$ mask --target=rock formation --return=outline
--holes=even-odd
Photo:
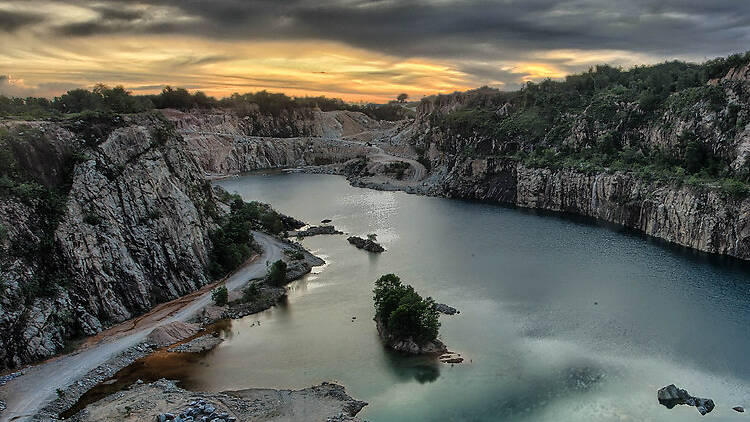
[[[703,415],[705,415],[713,410],[715,406],[713,400],[691,396],[686,390],[677,388],[674,384],[659,389],[657,395],[659,403],[670,409],[677,405],[687,405],[696,407],[699,412]]]
[[[413,337],[401,338],[391,335],[385,328],[380,320],[377,317],[375,320],[379,336],[382,338],[386,346],[393,350],[407,354],[418,355],[441,355],[447,353],[448,350],[444,343],[437,339],[425,342],[417,342]]]
[[[347,241],[358,248],[374,253],[381,253],[385,251],[383,247],[370,239],[364,239],[356,236],[352,236],[348,238],[347,237]]]
[[[296,231],[288,233],[290,237],[306,237],[319,235],[324,234],[343,234],[343,232],[336,230],[334,226],[330,225],[325,225],[321,226],[311,226],[304,230]]]

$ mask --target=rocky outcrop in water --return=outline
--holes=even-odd
[[[336,230],[334,226],[330,225],[325,225],[321,226],[311,226],[307,229],[288,233],[290,237],[307,237],[325,234],[343,234],[343,232]]]
[[[394,336],[386,330],[379,318],[375,318],[378,334],[384,342],[387,347],[393,350],[404,353],[414,355],[441,355],[447,353],[448,349],[440,340],[436,339],[424,342],[417,342],[414,338],[410,337],[403,338]]]
[[[355,246],[359,249],[362,249],[374,253],[381,253],[385,251],[385,250],[382,246],[370,239],[364,239],[357,236],[352,236],[346,239],[349,243]]]
[[[697,408],[701,415],[705,415],[713,410],[715,406],[713,400],[691,396],[685,389],[679,389],[674,384],[658,389],[657,396],[659,403],[670,409],[671,409],[677,405],[684,405],[693,406]]]

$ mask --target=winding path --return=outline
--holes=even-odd
[[[56,358],[24,370],[24,375],[8,382],[5,386],[0,388],[7,407],[0,415],[0,421],[20,421],[29,419],[47,404],[56,398],[56,390],[65,388],[84,376],[99,365],[114,357],[119,353],[145,340],[148,335],[155,327],[177,321],[187,321],[203,308],[211,303],[210,290],[198,295],[191,301],[181,301],[178,309],[170,315],[152,324],[133,324],[134,328],[128,330],[126,334],[103,340],[73,353]],[[264,276],[270,263],[282,258],[283,242],[263,233],[253,232],[256,241],[262,248],[263,252],[261,256],[233,273],[225,281],[227,288],[232,291],[241,288],[250,279]]]

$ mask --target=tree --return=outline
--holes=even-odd
[[[277,286],[283,285],[286,278],[287,265],[283,260],[278,260],[272,264],[268,270],[267,279],[270,284]]]
[[[217,306],[223,306],[227,304],[228,300],[228,291],[227,286],[223,285],[213,290],[211,296],[212,299]]]
[[[408,98],[409,97],[407,93],[402,93],[398,95],[397,98],[398,103],[402,103],[400,104],[406,103],[406,101]]]
[[[390,334],[398,338],[406,338],[410,337],[419,342],[425,342],[433,340],[437,337],[440,325],[434,300],[429,297],[423,299],[411,286],[402,284],[400,278],[393,274],[387,274],[380,277],[375,283],[374,296],[376,319],[381,322]]]

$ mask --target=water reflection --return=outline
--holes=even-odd
[[[384,355],[389,369],[396,377],[399,381],[403,382],[415,380],[421,384],[434,382],[440,377],[440,364],[434,358],[428,357],[406,356],[384,348]]]

